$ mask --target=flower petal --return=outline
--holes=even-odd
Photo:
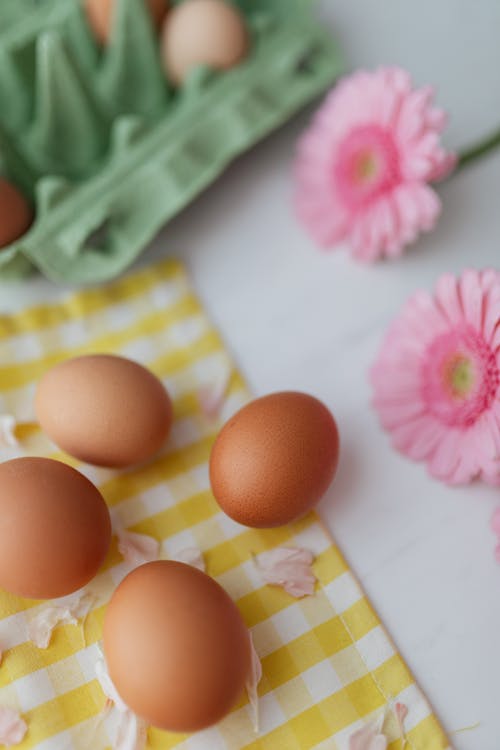
[[[138,566],[158,559],[160,550],[160,543],[152,537],[147,535],[134,533],[124,530],[119,530],[116,532],[118,540],[118,549],[126,563],[134,566]]]
[[[388,744],[388,740],[381,732],[378,722],[377,722],[366,725],[352,734],[349,740],[349,750],[387,750]]]
[[[251,649],[251,665],[249,675],[245,685],[248,696],[253,718],[254,731],[258,733],[260,728],[259,713],[259,707],[258,686],[262,678],[262,667],[260,659],[256,651],[251,633],[249,632],[250,645]]]
[[[456,470],[460,459],[460,444],[463,438],[462,434],[458,429],[447,431],[443,430],[440,439],[440,443],[435,446],[431,462],[431,471],[433,475],[441,478],[446,481],[448,477],[452,476]]]
[[[124,702],[119,695],[109,675],[104,658],[99,658],[96,664],[96,676],[107,699],[107,703],[104,710],[107,714],[109,711],[109,704],[117,711],[118,717],[115,740],[113,744],[113,750],[145,750],[147,743],[147,733],[148,727],[147,723],[135,715]]]
[[[120,715],[118,723],[116,736],[114,744],[114,750],[145,750],[147,743],[147,737],[148,725],[131,711],[128,711]]]
[[[483,312],[483,319],[482,328],[484,337],[486,341],[493,349],[497,349],[500,345],[500,281],[494,288],[490,289],[487,294],[487,303]]]
[[[316,578],[311,568],[314,558],[310,551],[300,548],[292,548],[278,547],[262,553],[256,557],[255,561],[264,582],[271,585],[280,586],[293,597],[300,598],[314,593]]]
[[[19,446],[19,442],[16,436],[16,432],[17,422],[16,418],[11,415],[0,415],[0,446],[10,447],[14,448]]]
[[[104,657],[100,657],[97,661],[95,666],[96,676],[103,692],[107,699],[122,713],[129,711],[128,707],[121,698],[110,677]]]
[[[407,742],[406,741],[406,735],[404,725],[405,721],[408,716],[409,712],[408,707],[403,703],[397,702],[394,707],[394,713],[396,717],[398,724],[401,736],[403,743]]]
[[[79,619],[86,617],[95,600],[94,595],[88,592],[65,597],[58,605],[44,605],[40,611],[31,619],[28,625],[28,634],[31,641],[40,649],[46,649],[49,647],[53,631],[56,627],[66,624],[77,624]]]
[[[459,285],[458,281],[454,275],[449,272],[440,277],[436,285],[435,292],[435,297],[443,314],[447,319],[450,325],[462,324],[464,313],[461,302],[461,298],[459,292]]]
[[[392,430],[392,440],[395,447],[404,454],[417,461],[423,460],[433,455],[433,452],[436,446],[442,439],[446,431],[432,416],[424,415],[412,421],[400,424]]]
[[[485,296],[481,286],[480,276],[476,270],[467,269],[463,272],[458,285],[458,292],[460,297],[464,318],[477,331],[482,331],[483,317],[483,306]]]
[[[456,452],[456,458],[453,469],[447,473],[441,473],[443,468],[437,460],[432,460],[429,464],[429,472],[432,476],[445,482],[450,485],[455,486],[466,484],[470,482],[477,477],[479,470],[470,434],[465,432],[461,435]]]
[[[233,369],[229,362],[227,362],[219,368],[210,382],[203,385],[198,391],[198,400],[202,413],[209,419],[213,419],[217,418],[225,402],[230,383],[233,373]]]
[[[20,744],[23,740],[28,730],[27,724],[20,716],[18,712],[11,708],[0,705],[0,745],[7,747],[11,747]]]

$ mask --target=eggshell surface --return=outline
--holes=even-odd
[[[21,237],[29,228],[33,219],[33,215],[32,210],[28,202],[17,188],[5,179],[0,178],[0,249],[9,245]]]
[[[153,456],[166,441],[172,422],[172,405],[167,392],[160,380],[147,369],[128,359],[112,355],[88,355],[64,361],[45,373],[38,386],[35,399],[36,415],[43,429],[56,444],[70,455],[91,464],[110,467],[124,467],[139,463]]]
[[[205,66],[218,70],[225,70],[236,66],[247,54],[249,43],[248,35],[242,14],[230,3],[223,0],[185,0],[168,13],[162,32],[162,57],[167,75],[174,84],[182,84],[193,69],[198,66]]]
[[[210,479],[213,493],[220,506],[231,518],[244,525],[263,528],[283,525],[300,517],[316,505],[328,488],[334,477],[338,463],[339,437],[335,420],[325,405],[310,395],[294,392],[281,392],[260,398],[245,406],[224,425],[215,442],[210,456]]]
[[[101,44],[107,44],[110,40],[112,34],[113,24],[113,18],[117,4],[121,0],[85,0],[84,5],[85,10],[89,24],[95,36]],[[139,2],[146,2],[154,25],[159,28],[167,10],[167,4],[166,0],[136,0]]]
[[[138,715],[156,727],[176,732],[193,732],[214,724],[228,713],[240,697],[250,670],[251,658],[249,634],[236,606],[221,586],[204,573],[186,564],[172,561],[157,561],[140,566],[131,572],[117,588],[106,611],[104,626],[104,650],[110,676],[123,701]]]
[[[10,460],[0,465],[0,586],[9,592],[24,597],[39,599],[57,598],[74,592],[89,582],[94,576],[105,558],[111,539],[111,524],[108,509],[99,491],[87,478],[68,465],[50,459],[29,457]]]

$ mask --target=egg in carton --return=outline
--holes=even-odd
[[[337,45],[315,20],[309,0],[239,0],[234,4],[243,13],[250,39],[249,55],[234,69],[218,72],[200,67],[192,71],[182,86],[174,89],[162,69],[159,40],[143,0],[118,0],[110,42],[101,48],[95,40],[80,0],[2,0],[0,11],[0,173],[17,185],[34,206],[35,220],[28,232],[0,252],[0,277],[20,277],[36,269],[57,282],[94,283],[115,277],[134,261],[156,232],[222,172],[230,161],[280,125],[333,82],[342,67]]]

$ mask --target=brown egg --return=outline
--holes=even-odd
[[[110,676],[124,702],[137,714],[153,726],[175,732],[193,732],[216,723],[228,713],[242,694],[251,663],[249,635],[238,609],[223,588],[207,575],[186,564],[172,561],[159,561],[142,565],[131,572],[117,588],[106,611],[104,626],[104,650]]]
[[[98,489],[84,476],[68,465],[48,458],[16,458],[0,465],[0,585],[9,592],[20,596],[38,599],[54,598],[70,594],[85,585],[95,576],[107,553],[111,538],[111,525],[108,509]]]
[[[248,35],[242,14],[232,4],[223,0],[185,0],[168,14],[162,32],[162,56],[165,70],[170,80],[176,84],[182,84],[192,69],[198,66],[205,66],[218,70],[224,70],[236,66],[247,54],[249,43]]]
[[[3,178],[0,178],[0,249],[9,245],[26,233],[33,221],[33,213],[28,202],[15,186]]]
[[[43,429],[58,446],[72,456],[91,464],[110,467],[124,467],[139,463],[151,457],[161,448],[169,433],[172,421],[172,405],[167,392],[160,380],[147,369],[130,360],[112,355],[87,355],[62,362],[46,373],[38,385],[35,401],[36,414]]]
[[[282,392],[260,398],[245,406],[227,422],[216,439],[210,458],[210,480],[214,496],[223,510],[237,522],[252,527],[268,528],[286,524],[305,514],[320,500],[334,477],[338,461],[339,441],[337,426],[329,410],[316,398],[302,393]]]
[[[113,21],[113,16],[115,9],[118,0],[84,0],[84,6],[89,24],[99,42],[103,44],[107,44],[111,37]],[[139,0],[142,2],[146,1],[153,21],[156,27],[159,28],[167,10],[167,0]]]

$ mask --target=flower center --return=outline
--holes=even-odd
[[[470,391],[474,383],[474,370],[472,362],[463,356],[457,356],[450,361],[444,374],[445,383],[449,384],[451,390],[457,398],[466,397]]]
[[[379,168],[375,154],[367,150],[366,152],[361,152],[357,158],[357,164],[355,164],[355,178],[360,182],[364,182],[366,183],[373,180],[378,176]]]
[[[500,372],[494,353],[479,334],[469,327],[463,327],[437,337],[428,348],[422,363],[422,397],[429,411],[440,421],[448,426],[465,428],[474,424],[481,415],[489,409],[497,393],[500,382]]]
[[[392,135],[378,125],[365,125],[353,129],[341,142],[338,147],[333,168],[333,179],[335,187],[341,199],[350,210],[362,208],[395,186],[400,180],[399,157]]]

